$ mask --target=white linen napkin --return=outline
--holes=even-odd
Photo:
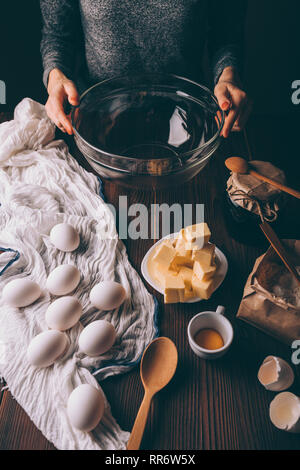
[[[157,305],[154,299],[147,291],[138,275],[129,263],[124,245],[118,238],[112,213],[99,194],[100,183],[97,177],[85,171],[68,152],[66,144],[62,141],[54,141],[55,128],[46,115],[43,105],[26,98],[15,109],[14,120],[0,124],[0,250],[6,250],[0,257],[0,371],[14,397],[45,436],[59,449],[125,449],[129,433],[121,430],[111,413],[109,404],[107,400],[103,419],[94,431],[86,433],[73,429],[69,422],[66,411],[67,399],[73,389],[81,383],[91,383],[100,388],[98,382],[109,376],[125,372],[138,363],[145,348],[157,334]],[[50,271],[60,264],[73,264],[81,271],[81,281],[75,293],[83,305],[83,313],[80,323],[67,332],[70,340],[70,347],[66,354],[51,367],[39,369],[29,365],[26,356],[26,350],[32,338],[47,328],[45,321],[45,312],[51,301],[51,297],[45,288],[46,279]],[[114,324],[118,338],[112,349],[102,356],[91,359],[78,351],[77,339],[82,327],[96,319],[106,319]],[[19,309],[7,306],[1,299],[2,290],[10,280],[27,276],[38,283],[44,291],[41,298],[32,305]],[[96,310],[89,304],[89,293],[92,287],[102,280],[116,280],[123,285],[127,293],[127,299],[119,309],[106,312]],[[66,253],[57,250],[50,241],[49,232],[54,225],[63,221],[71,224],[80,232],[81,242],[76,252]]]

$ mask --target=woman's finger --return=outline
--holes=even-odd
[[[70,122],[63,109],[62,105],[58,105],[56,111],[56,118],[57,122],[61,124],[70,136],[73,132],[72,127]]]
[[[69,119],[66,115],[64,110],[63,105],[64,98],[62,93],[58,93],[53,96],[50,96],[46,104],[46,110],[49,117],[58,127],[62,126],[67,133],[71,135],[73,131],[71,123]]]
[[[75,85],[72,81],[68,80],[64,82],[64,88],[66,92],[68,99],[69,103],[74,106],[80,105],[79,104],[79,95],[77,89]]]
[[[218,128],[220,128],[222,121],[222,116],[220,111],[217,111],[216,115],[215,116],[215,120],[217,124]]]
[[[238,113],[237,109],[231,109],[225,119],[225,121],[222,133],[223,137],[226,138],[228,137],[236,119],[238,115]]]
[[[62,124],[60,123],[58,123],[57,126],[62,132],[66,133],[66,131]]]
[[[215,88],[214,92],[217,99],[220,107],[223,111],[227,111],[230,108],[231,104],[231,96],[226,86],[223,86],[217,85]]]

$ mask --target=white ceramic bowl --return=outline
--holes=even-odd
[[[224,315],[226,309],[220,305],[215,312],[207,311],[200,313],[191,319],[188,326],[188,339],[191,348],[196,355],[204,359],[211,360],[217,359],[223,356],[229,349],[233,340],[234,335],[232,326],[229,320]],[[213,329],[219,333],[222,337],[225,345],[221,348],[216,350],[210,350],[200,347],[194,340],[196,334],[203,329]]]
[[[168,235],[160,240],[151,247],[143,258],[141,266],[141,271],[144,278],[154,289],[163,295],[164,293],[163,289],[159,283],[150,275],[148,268],[148,263],[149,259],[153,252],[156,248],[163,240],[168,239],[173,239],[177,237],[179,233],[175,233]],[[215,287],[214,291],[218,289],[223,282],[226,276],[228,269],[228,263],[226,258],[224,254],[220,249],[216,247],[215,253],[216,257],[217,270],[215,276]],[[194,298],[184,303],[194,303],[199,302],[204,299],[197,297]]]

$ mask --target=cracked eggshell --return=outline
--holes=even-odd
[[[98,309],[106,311],[115,309],[119,307],[124,301],[126,297],[126,292],[123,286],[117,282],[111,281],[105,281],[97,284],[93,287],[90,293],[90,300],[93,306],[97,307]]]
[[[115,341],[116,337],[116,332],[114,326],[106,320],[98,320],[91,323],[84,328],[81,333],[78,340],[79,350],[92,357],[98,356],[107,352],[113,345]]]
[[[27,355],[29,363],[34,366],[39,367],[47,367],[51,365],[60,357],[64,354],[69,346],[69,341],[65,333],[55,330],[48,330],[39,334],[33,338],[28,347],[27,351]]]
[[[25,278],[17,279],[11,281],[7,284],[5,286],[2,293],[2,297],[5,302],[12,307],[18,308],[23,307],[30,305],[38,299],[41,295],[41,290],[39,286],[33,281],[29,279]]]
[[[300,398],[293,394],[289,392],[284,392],[277,395],[271,403],[270,406],[270,419],[274,426],[281,430],[293,433],[300,433]]]
[[[74,291],[78,285],[80,280],[80,272],[74,265],[61,265],[54,269],[49,275],[46,282],[46,288],[54,295],[65,295],[70,293]]]
[[[54,246],[58,249],[64,252],[71,252],[77,249],[80,243],[80,238],[78,233],[73,226],[67,223],[61,223],[54,226],[51,230],[50,235],[50,239]]]
[[[67,330],[75,325],[79,320],[81,316],[82,312],[82,305],[76,297],[70,296],[66,296],[57,299],[52,303],[51,303],[46,312],[45,316],[46,322],[49,328],[58,330],[63,331]]]
[[[291,387],[293,383],[295,378],[293,370],[289,364],[284,360],[280,358],[273,356],[268,356],[264,361],[259,370],[258,375],[258,379],[263,386],[268,390],[273,391],[282,391],[286,390]]]
[[[103,394],[100,390],[89,384],[82,384],[73,390],[68,399],[67,408],[68,417],[73,427],[82,431],[87,432],[92,431],[99,423],[103,416],[105,407]]]

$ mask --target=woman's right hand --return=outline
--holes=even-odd
[[[51,70],[48,81],[48,87],[47,89],[49,96],[45,106],[46,111],[49,117],[61,131],[66,132],[70,135],[73,134],[72,126],[69,118],[66,114],[64,108],[65,103],[67,102],[76,107],[79,103],[79,95],[74,83],[65,76],[59,69],[56,68]]]

